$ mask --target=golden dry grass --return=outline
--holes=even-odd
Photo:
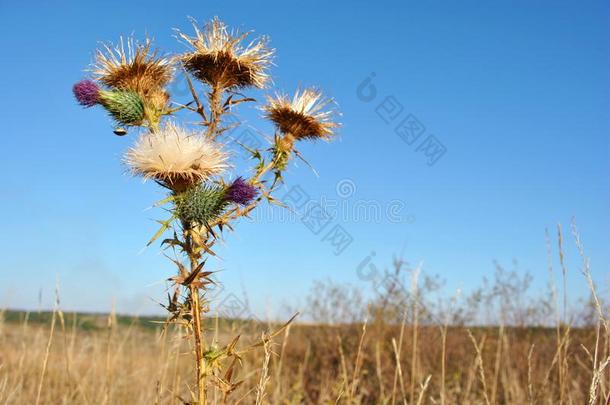
[[[484,283],[483,292],[475,292],[465,307],[435,312],[426,296],[433,284],[430,280],[418,281],[419,270],[412,273],[411,283],[400,283],[400,277],[394,277],[382,296],[366,303],[369,322],[347,322],[362,316],[358,295],[328,283],[316,284],[307,305],[311,317],[321,322],[292,324],[271,342],[244,354],[229,381],[243,381],[228,398],[214,387],[208,388],[208,403],[277,404],[573,404],[607,405],[610,397],[610,333],[604,303],[596,293],[579,237],[575,232],[577,247],[583,259],[581,272],[592,293],[584,316],[570,318],[571,322],[562,322],[560,301],[569,302],[552,287],[547,298],[526,300],[527,276],[522,280],[514,274],[499,273],[494,282]],[[187,404],[195,387],[195,376],[192,367],[192,339],[185,338],[183,330],[173,327],[162,333],[160,328],[143,327],[142,322],[118,322],[115,316],[77,316],[55,311],[43,323],[0,316],[0,404]],[[239,334],[241,348],[260,340],[262,335],[278,326],[242,321],[228,322],[209,319],[206,325],[208,344],[225,345]],[[487,315],[495,315],[496,326],[476,327],[468,311],[480,304]],[[399,276],[403,263],[397,260],[392,275]],[[561,274],[566,270],[561,253]],[[552,311],[540,310],[549,305]],[[543,323],[548,326],[530,326]]]
[[[596,328],[563,331],[558,345],[555,329],[505,327],[471,329],[450,326],[446,331],[446,345],[443,345],[443,329],[431,326],[390,326],[382,322],[373,322],[365,328],[361,325],[326,326],[320,325],[296,325],[265,350],[253,352],[245,356],[238,377],[245,381],[227,402],[290,404],[313,403],[371,404],[376,403],[443,404],[580,404],[589,403],[591,384],[599,384],[597,404],[604,404],[609,388],[608,373],[602,372],[599,379],[594,380],[593,357],[597,356],[596,369],[604,369],[608,354],[607,337],[599,342],[595,355]],[[136,327],[110,325],[93,331],[81,330],[76,323],[62,328],[58,318],[55,325],[43,379],[40,386],[51,331],[49,326],[25,322],[3,324],[0,336],[0,403],[13,404],[35,403],[41,386],[39,404],[180,404],[193,386],[190,348],[178,330],[163,335],[158,331]],[[264,326],[240,324],[235,326],[254,342]],[[235,332],[226,328],[219,339],[226,342]],[[221,395],[218,391],[211,399],[211,403],[221,403]]]

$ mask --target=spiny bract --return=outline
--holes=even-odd
[[[176,196],[175,200],[176,214],[182,221],[189,224],[194,223],[201,225],[206,225],[220,215],[228,204],[225,195],[226,191],[223,187],[214,185],[205,185],[197,187],[193,187]]]
[[[144,104],[142,99],[136,92],[127,90],[119,90],[115,91],[100,91],[99,98],[100,102],[117,122],[126,125],[130,125],[134,126],[141,125],[144,118]]]

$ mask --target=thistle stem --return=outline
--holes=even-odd
[[[207,135],[213,139],[217,137],[217,128],[221,117],[223,113],[222,100],[222,95],[223,91],[221,86],[218,84],[213,85],[209,94],[210,119],[208,128]]]
[[[190,293],[189,297],[192,317],[192,323],[194,339],[196,368],[197,388],[197,404],[202,405],[206,405],[206,369],[203,356],[204,350],[204,344],[201,320],[201,314],[200,289],[198,284],[190,283],[189,288]],[[198,256],[193,247],[193,239],[190,233],[195,231],[190,227],[184,226],[185,239],[185,250],[189,258],[191,271],[192,273],[198,266]]]
[[[195,343],[195,354],[197,378],[198,398],[198,404],[202,405],[206,405],[206,383],[205,379],[206,375],[205,370],[205,366],[203,356],[203,343],[201,321],[201,306],[199,296],[199,290],[196,286],[192,285],[190,287],[191,305],[193,320],[193,324]]]

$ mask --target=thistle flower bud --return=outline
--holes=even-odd
[[[176,214],[182,221],[190,224],[195,223],[201,225],[206,225],[219,216],[226,207],[228,203],[225,197],[225,189],[219,186],[199,186],[190,188],[176,196],[175,200]]]
[[[253,199],[257,196],[258,192],[255,187],[245,182],[242,177],[238,177],[226,190],[225,195],[225,201],[231,202],[242,205],[247,205],[251,203]]]
[[[117,122],[126,125],[130,125],[134,126],[141,125],[144,118],[144,104],[142,99],[135,91],[121,90],[115,91],[100,91],[99,96],[100,102]]]
[[[273,162],[275,169],[282,171],[286,168],[287,165],[292,152],[294,148],[295,137],[289,133],[282,136],[276,135],[274,144],[272,148]]]
[[[98,85],[92,80],[87,79],[78,82],[74,84],[73,89],[73,93],[79,104],[87,108],[91,107],[99,103],[100,94],[100,90]]]

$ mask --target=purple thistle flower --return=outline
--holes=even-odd
[[[253,186],[245,182],[242,177],[238,177],[226,190],[225,196],[225,200],[236,203],[242,205],[247,205],[256,197],[258,193],[257,189]]]
[[[87,79],[77,82],[73,87],[73,93],[79,104],[85,107],[91,107],[95,105],[99,102],[99,88],[97,84],[91,80]]]

